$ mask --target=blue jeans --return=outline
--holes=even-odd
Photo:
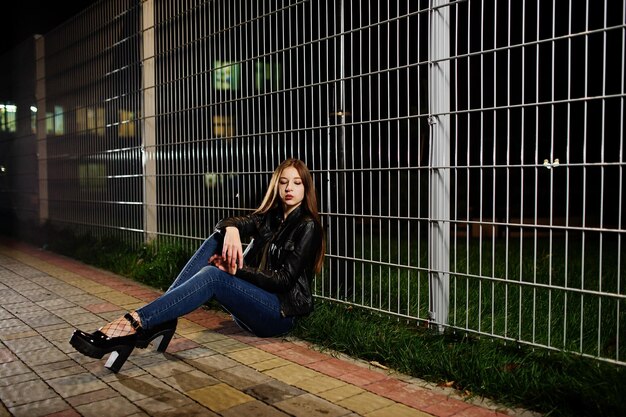
[[[214,299],[229,312],[240,327],[260,337],[269,337],[284,334],[291,330],[295,322],[295,317],[282,317],[279,299],[276,294],[271,293],[208,264],[208,259],[221,248],[221,236],[213,234],[204,242],[191,258],[168,290],[158,298],[146,305],[136,310],[145,329],[149,329],[161,323],[172,320],[191,312],[210,300]]]

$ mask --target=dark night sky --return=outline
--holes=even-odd
[[[0,55],[17,45],[33,34],[45,34],[97,1],[93,0],[65,1],[36,0],[36,1],[23,0],[5,2],[2,8],[0,15]]]

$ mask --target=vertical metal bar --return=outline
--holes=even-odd
[[[202,119],[208,131],[206,137],[205,153],[207,161],[207,171],[211,173],[212,185],[208,192],[208,201],[210,201],[213,207],[213,213],[217,219],[221,214],[216,198],[217,189],[219,186],[219,176],[218,169],[215,163],[215,156],[216,140],[214,136],[213,120],[212,116],[216,113],[215,104],[215,99],[214,80],[215,74],[213,70],[214,54],[214,49],[213,44],[215,27],[213,10],[215,2],[208,2],[204,4],[206,8],[205,14],[207,17],[206,22],[204,56],[204,70],[206,75],[204,79],[206,83],[204,104],[206,108],[202,113]]]
[[[235,112],[232,124],[235,137],[232,139],[235,150],[234,158],[236,164],[235,169],[237,193],[236,196],[236,207],[242,208],[248,199],[245,189],[247,182],[247,177],[246,173],[250,169],[245,165],[249,165],[249,158],[242,155],[242,147],[245,142],[247,133],[243,126],[243,120],[245,116],[244,106],[246,106],[248,94],[247,84],[244,80],[243,74],[248,74],[247,67],[249,65],[247,52],[243,43],[244,38],[243,34],[248,23],[245,17],[245,10],[241,10],[246,3],[234,3],[234,9],[235,41],[237,53],[236,60],[239,66],[238,77],[239,88],[237,89],[238,100],[235,106]],[[241,21],[236,21],[238,17]],[[249,76],[245,79],[253,78]]]
[[[524,225],[524,186],[525,160],[524,156],[525,148],[525,141],[522,139],[520,147],[520,165],[521,169],[520,176],[520,217],[519,240],[519,254],[518,261],[519,265],[518,272],[519,276],[518,280],[522,283],[524,270],[523,269]],[[523,308],[523,295],[524,287],[520,285],[518,291],[518,321],[517,326],[518,332],[517,337],[522,340]],[[525,93],[526,89],[526,75],[524,70],[526,59],[526,47],[523,47],[521,51],[521,93],[521,103],[525,104],[526,97]],[[521,41],[524,46],[526,42],[526,4],[522,3],[522,37]],[[526,108],[522,105],[521,112],[521,128],[520,137],[525,139],[525,124]]]
[[[224,101],[224,88],[220,85],[219,87],[214,83],[213,87],[216,98],[214,105],[215,112],[222,120],[221,131],[214,132],[215,136],[216,158],[215,162],[220,180],[220,185],[217,189],[217,199],[219,207],[222,209],[222,216],[227,216],[231,214],[228,208],[226,193],[227,188],[225,184],[227,173],[226,163],[228,162],[225,154],[224,137],[223,139],[224,132],[226,113]],[[222,16],[223,9],[221,0],[217,0],[214,4],[214,20],[215,26],[213,38],[213,43],[215,46],[215,52],[212,62],[216,63],[212,66],[214,79],[218,80],[218,71],[220,74],[220,83],[224,83],[224,74],[226,70],[225,66],[227,58],[224,51],[223,44],[224,37],[222,31],[224,27]],[[216,119],[213,118],[213,125],[215,130]]]
[[[602,34],[603,38],[602,51],[602,89],[601,110],[600,157],[601,164],[600,169],[600,229],[604,228],[605,172],[605,166],[603,165],[605,161],[605,122],[606,100],[605,98],[606,94],[607,63],[607,34],[606,30],[607,26],[607,1],[605,0],[604,5],[603,28]],[[600,231],[599,236],[598,273],[598,291],[603,292],[603,252],[604,234]],[[601,356],[602,345],[601,336],[603,331],[602,324],[603,320],[602,307],[602,297],[598,297],[598,312],[597,335],[597,344],[596,355]]]
[[[187,72],[189,79],[189,87],[191,91],[189,102],[188,117],[191,128],[191,138],[193,142],[193,154],[194,162],[193,175],[194,193],[193,212],[194,223],[193,228],[188,235],[199,239],[208,236],[203,223],[207,219],[202,214],[203,175],[201,155],[201,141],[202,135],[199,128],[198,109],[201,95],[199,87],[199,68],[198,64],[201,56],[200,51],[199,44],[202,34],[199,19],[199,15],[200,9],[199,5],[194,5],[192,9],[188,12],[192,28],[190,35],[188,51],[190,55],[190,67]]]
[[[178,45],[178,50],[179,54],[177,83],[180,87],[180,103],[177,109],[181,117],[179,117],[179,133],[178,140],[182,158],[177,162],[180,164],[179,171],[179,182],[183,191],[182,208],[181,206],[183,221],[180,236],[187,236],[191,230],[190,225],[191,216],[190,215],[191,189],[192,185],[188,179],[193,177],[190,176],[191,147],[187,130],[188,125],[186,122],[188,112],[187,95],[187,84],[186,69],[188,65],[187,50],[187,32],[188,28],[186,20],[187,11],[182,3],[179,10],[178,24],[180,35]]]
[[[375,285],[374,276],[375,266],[373,261],[375,256],[374,253],[374,224],[376,221],[374,220],[370,229],[369,243],[370,263],[369,273],[370,279],[370,301],[369,299],[370,306],[374,306]],[[372,101],[368,99],[367,108],[367,119],[369,122],[367,126],[368,148],[368,166],[373,168],[373,132],[372,128],[373,124],[373,118]],[[365,16],[369,16],[367,34],[367,43],[370,48],[373,48],[372,41],[372,36],[373,28],[371,24],[371,16],[373,16],[372,6],[371,2],[368,2],[368,13],[364,13]],[[372,97],[373,92],[372,81],[373,77],[372,72],[372,58],[367,66],[369,74],[367,88],[367,96]],[[374,183],[374,172],[371,168],[368,175],[369,185],[369,195],[373,195]],[[368,208],[371,214],[374,212],[374,202],[370,202]]]
[[[171,20],[168,23],[168,30],[165,36],[167,40],[167,53],[169,58],[166,65],[166,72],[163,79],[167,86],[163,90],[168,92],[163,111],[163,121],[167,120],[167,126],[164,130],[165,136],[163,137],[161,151],[166,162],[165,167],[165,172],[159,172],[160,175],[166,174],[161,178],[165,179],[167,193],[166,220],[168,237],[175,233],[173,225],[177,224],[175,205],[177,201],[178,189],[175,183],[175,177],[172,170],[175,151],[175,146],[172,142],[175,132],[175,125],[173,121],[173,109],[175,105],[176,87],[171,81],[174,77],[173,62],[173,58],[174,38],[173,37],[174,29],[171,29],[173,24]],[[174,14],[173,6],[175,5],[171,4],[166,7],[166,16],[170,17]]]
[[[235,154],[236,147],[237,127],[236,116],[237,118],[238,93],[240,86],[240,79],[241,62],[236,45],[236,34],[238,27],[236,23],[236,16],[234,12],[234,6],[237,2],[226,2],[225,9],[227,30],[225,32],[225,39],[228,57],[233,72],[231,76],[232,80],[229,90],[228,101],[226,141],[228,145],[228,159],[229,164],[228,173],[229,208],[234,208],[238,207],[237,201],[238,185],[237,187],[238,165],[238,161]]]
[[[581,290],[585,289],[585,256],[586,234],[585,228],[586,226],[586,211],[587,170],[587,125],[588,103],[586,100],[583,105],[584,106],[583,115],[583,146],[582,150],[583,166],[583,182],[582,189],[583,193],[582,206],[582,222],[581,253]],[[580,323],[579,346],[579,351],[583,353],[584,339],[584,330],[585,292],[580,292]],[[588,34],[584,34],[584,39],[585,43],[584,50],[584,79],[584,96],[586,97],[588,93],[588,67],[589,61],[588,57],[589,51],[589,41]],[[585,26],[586,32],[589,28],[589,4],[588,0],[585,3]]]
[[[350,6],[350,23],[351,21],[349,49],[351,54],[350,59],[350,94],[348,107],[343,109],[344,121],[347,114],[353,115],[355,107],[354,92],[354,86],[355,82],[353,77],[355,70],[354,55],[355,47],[354,43],[355,13],[352,7],[353,3],[351,1]],[[348,229],[352,236],[345,242],[348,246],[347,254],[352,258],[355,258],[356,248],[356,202],[348,197],[347,191],[344,195],[350,208],[349,213],[352,215],[346,220],[352,223]],[[355,146],[356,138],[355,129],[356,129],[354,122],[350,127],[350,145],[348,146],[350,150],[349,161],[351,161],[351,167],[355,168]],[[352,278],[351,288],[352,290],[352,301],[356,303],[356,290],[357,286],[356,279],[356,265],[351,268],[347,268],[347,272]],[[351,179],[349,183],[344,183],[344,189],[349,190],[349,184],[356,184],[355,178],[356,176],[354,169],[350,174]],[[350,259],[345,262],[356,264],[356,259]],[[349,156],[344,151],[344,160]],[[354,115],[351,121],[355,121]],[[362,282],[359,287],[363,288]],[[345,146],[345,138],[344,140],[344,148]],[[362,305],[362,297],[360,302]],[[342,33],[346,32],[343,29]]]
[[[313,48],[311,50],[311,57],[317,64],[315,71],[312,71],[311,78],[312,90],[311,94],[312,102],[312,113],[315,114],[314,105],[317,109],[318,119],[313,122],[319,127],[318,153],[320,156],[320,176],[326,182],[320,187],[326,191],[321,194],[321,206],[326,213],[326,252],[330,255],[334,249],[332,242],[332,222],[330,202],[330,174],[328,166],[329,162],[328,155],[324,156],[324,149],[329,149],[329,141],[328,128],[324,129],[324,115],[323,110],[325,106],[323,102],[322,70],[322,39],[316,39],[317,49],[317,55],[315,58]],[[322,277],[322,293],[328,296],[332,296],[332,287],[329,282],[334,278],[330,272],[327,275]],[[313,21],[314,12],[311,13],[311,20],[310,25],[312,42],[313,40],[313,27],[320,28],[321,20],[321,2],[317,2],[317,22]],[[327,133],[326,138],[326,146],[323,145],[324,140],[323,136],[325,129]],[[334,262],[331,257],[328,263]],[[320,32],[317,37],[321,38]],[[327,163],[325,168],[324,160]],[[328,90],[326,87],[326,92],[328,95]],[[317,107],[315,97],[317,97]]]
[[[412,190],[412,184],[411,180],[413,169],[411,158],[412,152],[410,134],[410,127],[412,114],[410,102],[411,102],[410,94],[406,95],[406,110],[407,114],[406,127],[409,137],[407,141],[407,152],[406,156],[407,166],[407,190]],[[411,258],[413,244],[412,226],[414,223],[414,219],[412,213],[411,196],[409,195],[407,199],[407,241],[406,250],[407,264],[412,266],[413,262]],[[412,284],[412,269],[407,268],[406,272],[407,276],[406,285],[407,289],[406,310],[406,314],[409,316],[419,317],[419,309],[414,312],[411,310]],[[406,60],[406,69],[405,71],[407,91],[411,91],[410,76],[412,65],[410,57],[410,49],[408,41],[405,52]],[[407,37],[412,37],[409,13],[411,8],[407,2],[406,16],[406,29]]]
[[[429,216],[431,220],[430,227],[430,248],[429,254],[431,275],[430,280],[430,317],[441,332],[448,321],[449,291],[449,260],[450,240],[449,236],[450,198],[449,192],[450,188],[450,117],[449,113],[450,105],[449,19],[449,9],[446,0],[433,0],[432,5],[446,6],[431,10],[431,58],[430,81],[431,133],[431,195]]]
[[[401,18],[395,21],[396,31],[396,60],[394,70],[396,77],[396,89],[395,96],[397,96],[395,117],[398,119],[395,121],[396,133],[396,149],[395,156],[397,160],[396,189],[401,190],[402,165],[401,146],[401,137],[400,128],[401,122],[400,91],[400,79],[401,75],[400,64],[400,28]],[[402,236],[402,220],[400,220],[402,210],[401,193],[397,193],[397,208],[396,217],[397,215],[396,226],[397,246],[396,250],[397,254],[396,261],[398,265],[402,265],[402,245],[403,241]],[[401,273],[402,269],[396,266],[396,273],[397,301],[396,312],[400,313],[402,311],[401,306]],[[397,3],[395,16],[401,16],[400,5]]]
[[[301,32],[298,28],[301,26],[306,28],[304,19],[305,13],[304,5],[300,5],[301,9],[296,12],[295,25],[298,36],[295,41],[299,49],[295,54],[295,67],[302,70],[297,72],[296,83],[298,89],[296,95],[297,113],[296,126],[297,132],[296,136],[298,145],[298,154],[303,155],[303,159],[309,166],[310,170],[315,171],[316,165],[313,159],[313,153],[309,154],[309,147],[305,140],[309,137],[307,130],[311,127],[307,125],[307,120],[306,115],[308,115],[306,104],[307,86],[308,81],[307,72],[309,66],[304,64],[308,62],[303,59],[306,55],[307,43],[306,35],[303,29]],[[299,21],[302,16],[302,22]]]
[[[45,65],[45,38],[39,36],[35,41],[35,72],[36,76],[35,97],[37,105],[37,127],[36,131],[38,171],[39,205],[38,209],[39,223],[42,224],[46,223],[50,217],[49,198],[49,178],[48,155],[47,129],[46,88]]]
[[[466,188],[467,192],[466,215],[468,222],[466,226],[465,253],[465,272],[466,276],[465,283],[465,328],[470,329],[470,282],[468,276],[470,272],[470,266],[469,262],[470,256],[470,238],[475,223],[468,223],[473,220],[471,209],[470,194],[473,190],[470,188],[472,171],[470,168],[470,153],[469,150],[466,154],[465,162],[467,175],[466,176]],[[468,1],[467,5],[468,9],[467,18],[466,49],[468,53],[471,51],[471,39],[472,41],[471,30],[472,26],[471,23],[472,3]],[[472,75],[471,68],[471,57],[467,57],[466,62],[467,79],[466,80],[466,97],[471,97],[471,85],[470,80]],[[468,111],[467,117],[466,138],[466,146],[468,150],[471,149],[471,140],[472,136],[470,131],[472,119],[472,113]],[[471,108],[469,98],[468,100],[468,110]]]
[[[285,117],[284,128],[288,138],[288,150],[285,156],[291,156],[296,155],[300,158],[302,158],[296,150],[296,143],[293,136],[298,134],[294,127],[298,125],[297,121],[299,117],[299,109],[297,97],[298,89],[294,91],[293,84],[297,85],[297,74],[296,79],[292,80],[290,76],[283,86],[278,86],[279,92],[282,88],[284,99],[284,105],[285,113],[289,112],[289,117]],[[282,14],[287,16],[286,20],[283,16],[283,26],[287,28],[287,43],[284,47],[282,67],[292,68],[294,65],[292,55],[294,52],[294,40],[291,36],[297,37],[297,30],[294,34],[294,29],[292,25],[292,10],[289,9],[282,12]],[[296,97],[294,103],[294,92]],[[280,68],[278,65],[276,71]],[[295,114],[293,111],[295,108]]]
[[[254,173],[259,171],[260,163],[256,163],[260,159],[260,155],[257,155],[257,147],[260,154],[260,146],[256,146],[258,134],[258,126],[256,110],[256,105],[258,102],[258,91],[255,87],[254,81],[252,81],[251,92],[252,99],[250,100],[249,111],[250,118],[246,120],[248,127],[247,131],[251,136],[252,140],[248,139],[248,146],[253,148],[252,158],[252,165],[251,169]],[[251,28],[248,34],[250,54],[252,58],[250,63],[252,67],[258,71],[259,59],[259,40],[258,31],[259,23],[257,19],[251,23]],[[254,3],[247,3],[250,7],[250,16],[254,16]],[[251,189],[255,189],[257,182],[251,178],[250,183],[252,184]]]
[[[499,219],[498,220],[497,205],[497,196],[496,194],[497,186],[497,110],[492,110],[492,123],[492,167],[492,205],[491,209],[492,213],[491,242],[492,242],[491,253],[491,277],[495,279],[496,261],[496,238]],[[498,13],[497,2],[494,2],[493,32],[493,97],[492,95],[494,109],[497,108],[497,90],[498,75],[497,66],[497,37],[498,33],[497,20]],[[490,329],[490,333],[494,335],[495,315],[495,283],[492,279],[490,291],[490,312],[491,318]]]
[[[262,140],[263,149],[260,153],[261,159],[259,165],[265,172],[268,168],[268,162],[270,158],[270,155],[268,151],[270,144],[269,144],[271,137],[267,131],[269,124],[267,120],[263,120],[263,111],[267,108],[266,97],[266,92],[264,88],[263,90],[259,92],[259,98],[258,102],[259,106],[258,111],[258,130],[260,134],[260,140]],[[267,18],[265,17],[258,20],[257,31],[257,45],[258,49],[257,54],[259,58],[259,64],[265,66],[266,62],[267,62],[265,46],[266,39],[265,32],[265,23]],[[261,2],[257,5],[260,16],[264,16],[266,2]]]
[[[479,277],[483,277],[483,237],[484,227],[483,223],[484,219],[485,192],[484,179],[484,158],[485,154],[484,143],[484,110],[485,106],[484,101],[485,97],[484,62],[484,30],[481,30],[480,39],[480,110],[479,114],[480,120],[480,128],[479,141],[480,145],[479,168],[479,222],[480,220],[478,245],[479,249],[478,264],[478,273]],[[478,331],[482,332],[482,325],[483,279],[478,279]],[[485,28],[484,15],[484,0],[481,0],[480,7],[480,14],[481,28]]]
[[[453,175],[453,180],[454,188],[452,194],[456,201],[460,201],[459,194],[459,144],[460,132],[459,128],[460,110],[459,100],[461,95],[459,85],[459,72],[460,70],[458,57],[460,53],[460,45],[455,41],[452,53],[454,72],[453,80],[454,84],[453,90],[454,98],[454,108],[450,108],[454,113],[454,151],[451,158],[451,171]],[[452,316],[451,325],[458,326],[458,319],[457,314],[458,310],[457,297],[457,291],[459,282],[458,277],[458,264],[459,260],[458,247],[459,226],[458,225],[460,204],[456,204],[451,209],[453,210],[452,217],[452,248],[453,254],[451,268],[453,274],[452,293]],[[460,34],[459,29],[460,14],[459,5],[455,4],[455,9],[454,32],[458,40]]]
[[[383,252],[383,235],[384,223],[382,215],[383,209],[383,202],[378,198],[378,212],[379,216],[378,225],[378,260],[378,308],[382,310],[383,302],[383,290],[382,286],[383,276],[383,266],[382,262]],[[377,92],[376,97],[382,97],[381,84],[382,83],[380,70],[381,66],[381,47],[378,45],[376,57],[377,61],[377,81],[376,79]],[[376,28],[377,32],[377,39],[380,44],[381,37],[381,27],[380,23],[381,19],[381,5],[379,1],[377,4]],[[380,147],[380,143],[381,137],[380,132],[382,131],[381,114],[381,108],[379,104],[378,109],[378,119],[376,123],[379,134],[378,138],[379,142],[378,146]],[[378,183],[380,187],[383,181],[381,168],[378,171]],[[382,161],[378,160],[378,166],[381,167]]]
[[[277,159],[279,156],[275,154],[275,149],[278,149],[278,146],[275,146],[274,117],[276,113],[274,106],[274,96],[273,94],[268,97],[269,101],[269,115],[270,113],[269,122],[267,127],[268,137],[270,140],[271,165],[270,169],[277,165]],[[268,12],[267,36],[267,40],[264,39],[268,48],[266,52],[269,59],[269,64],[271,69],[272,62],[275,58],[275,53],[273,41],[275,35],[272,31],[272,14]],[[271,86],[269,92],[273,92]],[[265,36],[266,31],[264,31]]]
[[[511,198],[510,194],[511,184],[510,173],[511,175],[511,95],[511,74],[512,70],[511,59],[511,6],[511,0],[508,0],[507,9],[507,104],[507,119],[506,124],[507,132],[506,155],[506,209],[505,248],[505,271],[504,276],[505,280],[509,280],[509,258],[510,244],[509,240],[510,234],[510,224],[511,220],[510,213],[512,208],[509,203]],[[504,285],[504,326],[502,334],[505,337],[510,337],[508,329],[509,321],[509,285]]]
[[[279,90],[282,88],[285,99],[284,109],[291,109],[289,117],[285,117],[285,127],[289,140],[288,152],[286,156],[291,156],[296,155],[301,158],[297,144],[300,141],[295,141],[293,137],[299,134],[296,128],[299,118],[299,105],[298,95],[299,89],[293,89],[294,84],[298,86],[298,73],[293,81],[290,76],[287,83],[286,79],[284,86],[279,86]],[[294,53],[294,41],[297,45],[297,29],[293,35],[294,27],[292,24],[292,10],[284,10],[283,16],[287,15],[287,19],[283,18],[283,22],[288,21],[282,25],[287,28],[288,35],[287,36],[288,41],[284,48],[285,52],[283,54],[284,58],[282,66],[290,68],[295,67],[292,56]],[[292,35],[296,40],[292,39]]]
[[[565,205],[564,258],[564,286],[566,289],[569,285],[569,260],[568,262],[569,249],[570,203],[570,168],[568,163],[565,169],[565,184],[566,192]],[[567,45],[567,117],[567,132],[566,137],[570,138],[571,130],[571,100],[572,96],[571,92],[572,80],[571,70],[572,48],[572,39],[568,36]],[[569,292],[565,291],[564,296],[563,327],[563,337],[562,343],[565,347],[568,341],[567,334],[568,312]],[[568,14],[568,35],[572,34],[572,0],[570,0]],[[566,162],[570,162],[570,141],[568,141],[566,148]]]
[[[155,154],[156,148],[156,106],[155,61],[154,0],[147,0],[142,3],[142,54],[141,58],[143,62],[142,69],[142,101],[143,105],[141,125],[143,178],[144,210],[144,223],[143,227],[144,239],[149,241],[155,238],[158,232],[157,209],[157,170]]]
[[[230,53],[229,42],[230,31],[228,29],[228,9],[227,4],[231,2],[223,1],[218,1],[218,24],[219,29],[217,37],[218,39],[218,52],[222,70],[230,70],[230,79],[226,86],[220,90],[220,113],[223,118],[223,129],[219,139],[221,155],[220,153],[221,170],[223,181],[223,185],[221,188],[222,198],[222,202],[226,215],[232,215],[232,205],[230,181],[231,165],[232,161],[230,157],[230,142],[228,132],[228,121],[231,116],[230,111],[230,99],[232,96],[232,88],[234,84],[233,73],[233,66],[232,54]]]
[[[533,230],[533,274],[533,296],[532,301],[533,305],[532,310],[532,342],[536,343],[536,327],[537,323],[536,318],[537,304],[537,259],[538,241],[537,237],[538,231],[538,178],[539,174],[538,163],[539,159],[538,150],[539,146],[538,142],[539,132],[539,104],[539,90],[540,46],[539,42],[540,36],[540,8],[537,7],[535,18],[536,29],[535,32],[535,39],[537,42],[535,45],[535,57],[536,61],[535,72],[535,103],[534,107],[535,115],[535,127],[534,136],[535,140],[534,151],[534,160],[535,164],[534,171]]]
[[[334,198],[332,194],[331,152],[331,143],[332,139],[330,121],[330,113],[331,109],[330,102],[332,96],[332,92],[330,86],[328,68],[323,68],[320,64],[320,89],[325,85],[326,95],[326,102],[322,101],[323,96],[320,91],[320,127],[325,121],[326,141],[326,199],[326,209],[328,214],[327,239],[327,247],[328,251],[331,256],[336,254],[335,244],[337,239],[334,236],[335,230],[334,226],[336,215],[333,211],[332,202]],[[328,13],[329,4],[325,4],[326,10],[324,14],[326,18],[324,26],[327,30],[325,43],[327,56],[334,52],[334,48],[331,52],[331,44],[327,34],[329,32]],[[329,283],[329,295],[333,297],[333,290],[332,281],[338,282],[338,277],[333,272],[333,266],[338,260],[331,258],[330,261],[331,267],[329,271],[330,282]],[[323,58],[321,52],[322,46],[322,42],[320,39],[319,58],[319,62],[327,62],[328,56]],[[335,297],[339,298],[339,285],[335,285]],[[318,19],[321,19],[321,9],[318,4]],[[317,27],[321,27],[319,21]],[[320,38],[324,37],[320,34]]]
[[[391,100],[386,100],[386,119],[385,124],[387,132],[386,136],[387,140],[387,159],[386,164],[387,170],[386,174],[387,180],[387,190],[393,189],[392,180],[393,175],[392,152],[391,144],[392,140],[391,133]],[[393,247],[392,243],[393,239],[392,235],[393,225],[393,214],[392,199],[388,197],[387,202],[386,228],[387,232],[387,253],[386,258],[388,262],[392,260],[393,251]],[[392,299],[391,301],[392,283],[392,275],[393,273],[391,265],[388,265],[386,273],[387,275],[387,310],[391,312]],[[391,92],[391,85],[390,81],[391,75],[391,66],[392,64],[389,53],[387,53],[385,70],[386,86],[385,90],[388,96]],[[385,22],[387,43],[384,49],[390,51],[391,21]],[[391,15],[391,4],[387,4],[387,20]]]
[[[400,25],[402,21],[401,17],[400,5],[397,3],[395,13],[392,18],[398,17],[395,22],[396,41],[395,61],[393,70],[390,70],[390,77],[395,78],[396,87],[395,96],[397,97],[395,105],[395,111],[391,118],[395,117],[396,119],[390,127],[393,132],[395,124],[395,143],[394,162],[396,162],[395,183],[395,187],[399,190],[403,189],[402,182],[403,174],[407,172],[403,170],[403,157],[401,154],[401,147],[403,142],[401,133],[402,115],[399,84],[401,79],[402,72],[400,68]],[[402,265],[402,256],[404,249],[404,240],[403,231],[407,229],[403,228],[404,220],[402,214],[404,210],[401,193],[398,193],[396,197],[397,208],[395,213],[396,231],[395,248],[397,265]],[[397,298],[396,303],[396,312],[400,314],[403,310],[401,297],[402,293],[402,267],[396,265],[395,272]],[[389,38],[391,41],[393,31],[391,31]],[[390,31],[394,23],[390,22]]]
[[[168,30],[165,36],[167,40],[167,53],[168,57],[164,79],[165,84],[163,91],[167,96],[164,100],[163,119],[167,124],[163,131],[164,135],[161,141],[161,145],[160,150],[165,162],[164,167],[164,172],[159,171],[160,177],[166,185],[167,194],[166,217],[165,221],[166,225],[167,237],[175,233],[173,225],[177,224],[175,205],[177,201],[178,188],[175,183],[175,176],[173,176],[173,160],[175,153],[175,146],[172,140],[175,134],[175,125],[173,121],[173,109],[175,105],[176,87],[172,82],[174,70],[173,69],[173,29],[170,29],[173,24],[170,19],[168,23]],[[167,17],[173,16],[173,5],[169,5],[166,9]]]
[[[358,112],[361,122],[366,118],[364,113],[363,98],[365,95],[363,79],[365,78],[364,74],[363,59],[358,59],[358,88],[361,99],[358,102]],[[362,17],[364,13],[363,7],[368,7],[367,2],[360,2],[358,13],[353,13],[353,20],[356,16],[358,20],[357,27],[359,28],[358,35],[357,48],[364,48],[363,25]],[[360,265],[361,283],[361,304],[367,305],[366,296],[366,263],[362,261]],[[362,122],[359,126],[359,159],[361,161],[361,167],[364,168],[366,162],[364,151],[364,132],[365,128]],[[360,232],[361,237],[360,246],[360,252],[363,259],[366,260],[366,250],[365,241],[372,241],[366,233],[365,221],[361,221]],[[365,216],[366,211],[365,204],[365,192],[361,192],[360,199],[361,215]],[[365,183],[365,176],[364,169],[359,172],[359,177],[362,187]],[[371,294],[371,287],[368,292]]]
[[[345,170],[345,153],[346,149],[345,140],[346,105],[345,90],[345,27],[344,4],[343,0],[339,0],[339,26],[338,30],[339,34],[339,48],[338,52],[339,64],[339,73],[335,75],[334,81],[338,81],[338,91],[339,89],[338,101],[335,105],[335,119],[339,124],[337,131],[336,146],[337,150],[336,155],[336,165],[338,169],[337,178],[336,197],[336,201],[346,201],[345,196],[346,173]],[[340,241],[344,248],[338,254],[345,257],[346,253],[345,248],[349,243],[348,231],[346,225],[349,220],[346,211],[346,205],[337,205],[338,209],[342,206],[343,213],[338,213],[338,224],[342,225],[339,230],[343,229],[343,236],[338,236]],[[339,263],[343,266],[341,273],[344,275],[344,292],[343,296],[346,300],[348,297],[349,280],[346,267],[349,260],[345,259]]]
[[[619,190],[619,194],[618,201],[619,207],[623,207],[623,178],[624,156],[624,118],[622,117],[620,121],[619,137],[620,141],[619,152],[619,174],[618,178]],[[624,102],[626,65],[626,28],[622,26],[622,31],[621,43],[622,47],[621,54],[621,85],[620,92],[622,96],[620,99],[620,114],[625,114]],[[617,289],[622,288],[621,282],[622,248],[622,233],[618,233],[617,240]],[[617,299],[616,312],[616,328],[621,330],[621,317],[620,313],[622,308],[622,301]],[[621,346],[621,335],[618,330],[616,337],[616,353],[615,360],[622,361],[620,356]],[[617,226],[618,230],[622,230],[622,210],[618,210],[618,221]],[[622,22],[626,21],[626,1],[623,2],[622,17]]]
[[[555,51],[556,45],[554,40],[556,29],[555,4],[553,0],[552,5],[552,20],[551,24],[552,28],[550,45],[551,49],[551,75],[550,85],[551,83],[550,98],[553,103],[555,99],[555,74],[554,70],[555,66]],[[549,185],[550,192],[549,211],[549,224],[548,237],[549,253],[553,253],[553,240],[554,208],[554,177],[554,170],[550,170]],[[546,344],[551,347],[552,333],[552,290],[548,289],[547,333]],[[554,142],[555,130],[554,125],[555,107],[554,103],[550,105],[550,164],[555,160],[554,149]],[[548,282],[551,287],[552,283],[552,256],[548,260],[549,267],[548,270]]]
[[[245,99],[240,106],[241,110],[241,121],[237,121],[242,130],[241,133],[243,137],[240,139],[241,145],[241,151],[237,156],[245,161],[242,168],[243,172],[243,184],[242,189],[245,205],[250,206],[253,201],[253,191],[250,173],[254,170],[255,159],[254,152],[249,149],[251,142],[251,129],[249,121],[249,117],[254,115],[251,110],[251,106],[254,94],[254,76],[247,77],[247,82],[242,82],[242,95]],[[240,47],[243,52],[242,59],[242,70],[247,67],[249,74],[254,74],[255,63],[254,56],[251,46],[248,41],[250,38],[250,33],[249,29],[252,24],[250,18],[251,14],[248,9],[249,3],[243,2],[243,10],[242,14],[244,23],[241,28]]]

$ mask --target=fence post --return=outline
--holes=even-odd
[[[439,331],[443,331],[444,326],[448,324],[449,297],[450,203],[450,104],[449,23],[449,9],[448,0],[432,0],[430,15],[430,70],[429,97],[430,115],[429,119],[430,131],[430,161],[429,244],[429,313],[432,323],[437,326]]]
[[[347,300],[353,300],[354,284],[354,268],[353,264],[354,250],[354,229],[352,225],[352,219],[346,215],[351,211],[347,196],[347,179],[345,170],[347,166],[346,149],[346,118],[349,113],[346,107],[345,52],[345,29],[344,0],[335,2],[339,28],[338,48],[335,52],[337,63],[338,79],[336,79],[333,88],[334,93],[332,118],[329,118],[329,125],[334,125],[333,132],[334,146],[328,145],[329,152],[334,149],[335,155],[328,154],[329,170],[335,170],[334,182],[331,181],[331,188],[335,193],[334,199],[329,193],[329,199],[331,208],[328,212],[336,214],[336,221],[329,222],[329,233],[333,245],[332,252],[338,255],[338,259],[330,261],[330,273],[336,282],[337,298]],[[331,156],[335,157],[333,165],[332,161]]]
[[[141,119],[142,139],[144,210],[144,223],[143,227],[145,240],[149,241],[155,238],[158,232],[157,213],[157,184],[156,151],[156,109],[155,70],[154,0],[143,0],[142,5],[142,47],[141,51],[142,67],[142,96],[143,110]]]
[[[48,168],[47,161],[47,147],[46,110],[46,94],[45,61],[45,38],[42,36],[35,36],[35,68],[36,80],[35,95],[37,111],[37,124],[36,135],[37,147],[38,169],[39,219],[40,224],[44,224],[49,218]]]

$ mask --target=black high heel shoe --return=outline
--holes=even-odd
[[[129,321],[136,332],[125,336],[115,337],[110,337],[98,330],[93,333],[87,333],[79,330],[75,330],[70,340],[70,344],[79,352],[87,356],[98,359],[102,358],[105,354],[110,353],[110,356],[104,366],[116,374],[120,370],[137,343],[139,335],[142,333],[141,325],[129,314],[125,314],[124,318]]]
[[[136,344],[136,347],[144,349],[148,347],[150,343],[158,339],[157,346],[157,352],[165,352],[174,335],[177,325],[177,319],[175,319],[170,321],[160,324],[147,330],[143,330],[139,332]]]

